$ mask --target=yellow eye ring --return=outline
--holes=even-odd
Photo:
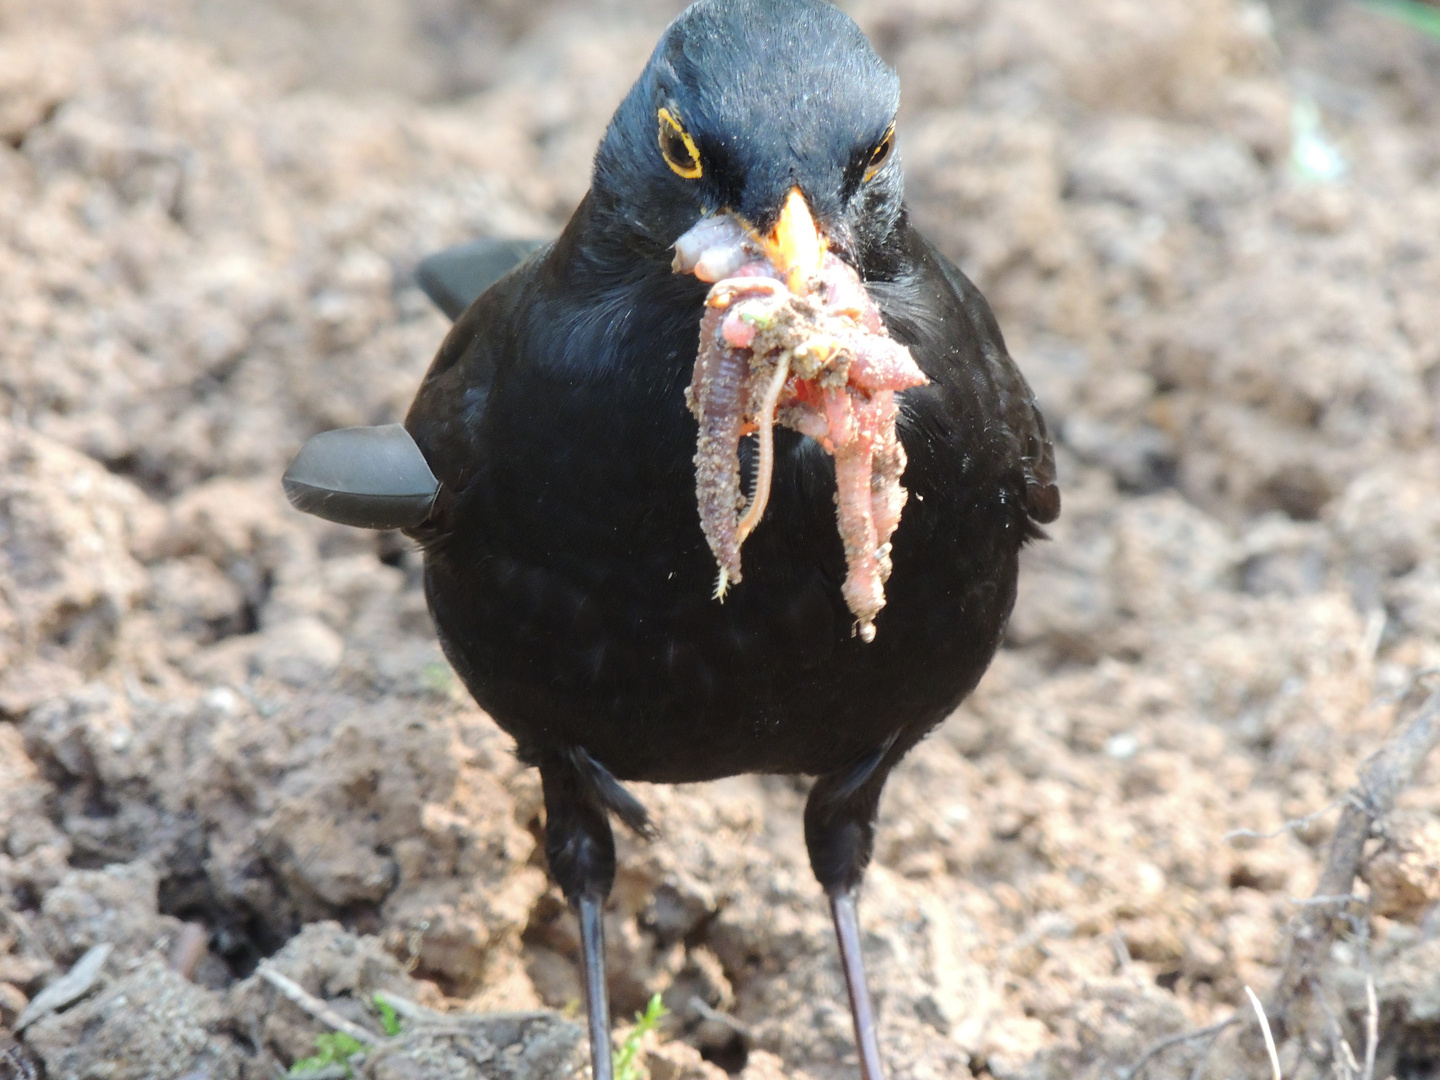
[[[874,148],[867,159],[864,180],[867,182],[873,179],[889,160],[894,148],[895,132],[892,125],[879,143]]]
[[[694,141],[667,108],[661,107],[658,112],[658,143],[665,161],[673,172],[685,179],[696,179],[702,176],[703,170],[698,149]]]

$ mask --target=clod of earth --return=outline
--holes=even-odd
[[[816,440],[835,459],[837,523],[846,556],[847,574],[842,591],[862,640],[874,640],[874,620],[885,603],[884,584],[892,571],[890,542],[908,496],[900,481],[907,461],[896,432],[896,392],[929,382],[905,347],[888,336],[879,314],[854,269],[831,253],[823,255],[818,274],[792,291],[771,262],[751,246],[741,227],[730,218],[707,218],[677,241],[674,268],[714,283],[707,297],[693,379],[685,397],[700,426],[695,461],[698,504],[703,531],[720,568],[716,596],[722,600],[729,585],[742,580],[740,547],[762,519],[770,495],[774,458],[773,427],[777,422]],[[757,435],[757,463],[748,500],[741,488],[739,449],[742,437]]]

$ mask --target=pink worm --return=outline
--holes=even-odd
[[[857,619],[859,636],[866,642],[872,641],[875,634],[874,619],[884,605],[883,578],[877,552],[879,544],[870,495],[874,453],[873,440],[861,436],[848,443],[836,445],[834,456],[837,491],[837,519],[845,551],[848,573],[841,589],[847,605]]]

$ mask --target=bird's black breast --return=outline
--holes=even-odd
[[[971,690],[993,654],[1014,599],[1017,552],[1037,516],[1032,489],[1046,485],[1043,424],[977,293],[917,237],[901,269],[872,287],[894,335],[908,343],[932,384],[902,395],[901,434],[910,462],[903,481],[911,497],[893,541],[895,566],[873,644],[860,641],[840,592],[846,566],[835,522],[833,464],[816,443],[787,430],[777,431],[774,487],[765,518],[743,548],[744,579],[720,601],[712,597],[717,568],[699,527],[693,462],[697,426],[683,404],[697,346],[704,285],[657,268],[630,276],[587,273],[578,286],[569,270],[586,256],[569,232],[548,256],[512,275],[474,304],[447,340],[406,422],[444,486],[446,501],[424,534],[427,594],[446,653],[474,695],[533,761],[562,746],[581,745],[620,778],[683,782],[747,772],[822,772],[842,768],[901,732],[926,731]]]

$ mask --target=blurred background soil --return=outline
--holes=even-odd
[[[277,478],[304,438],[324,428],[399,420],[447,326],[412,283],[419,257],[477,235],[553,236],[581,195],[602,126],[678,5],[657,0],[0,0],[0,1076],[267,1080],[314,1050],[322,1026],[255,974],[262,959],[378,1034],[371,994],[380,989],[444,1014],[523,1013],[500,1021],[405,1021],[412,1037],[364,1059],[361,1076],[540,1078],[581,1074],[575,925],[542,869],[539,782],[459,688],[433,641],[414,553],[401,538],[335,528],[288,510]],[[1055,430],[1066,509],[1049,542],[1029,549],[1008,643],[974,697],[894,774],[860,913],[892,1078],[1114,1078],[1155,1041],[1223,1019],[1275,981],[1297,900],[1313,890],[1341,797],[1390,730],[1411,679],[1440,662],[1440,41],[1356,4],[1315,0],[861,0],[847,5],[904,81],[900,142],[914,217],[984,289]],[[647,1053],[654,1080],[840,1080],[857,1074],[842,980],[799,830],[804,781],[743,777],[694,788],[638,788],[664,833],[648,846],[626,838],[607,930],[617,1017],[661,993],[672,1013]],[[1379,1078],[1440,1075],[1440,772],[1432,765],[1381,832],[1350,934],[1331,950],[1331,1016],[1282,1047],[1287,1078],[1343,1076],[1344,1046],[1362,1048],[1366,974],[1377,990]],[[1179,1044],[1150,1064],[1149,1077],[1269,1076],[1241,1039]],[[71,1002],[26,1006],[96,945],[112,946]]]

